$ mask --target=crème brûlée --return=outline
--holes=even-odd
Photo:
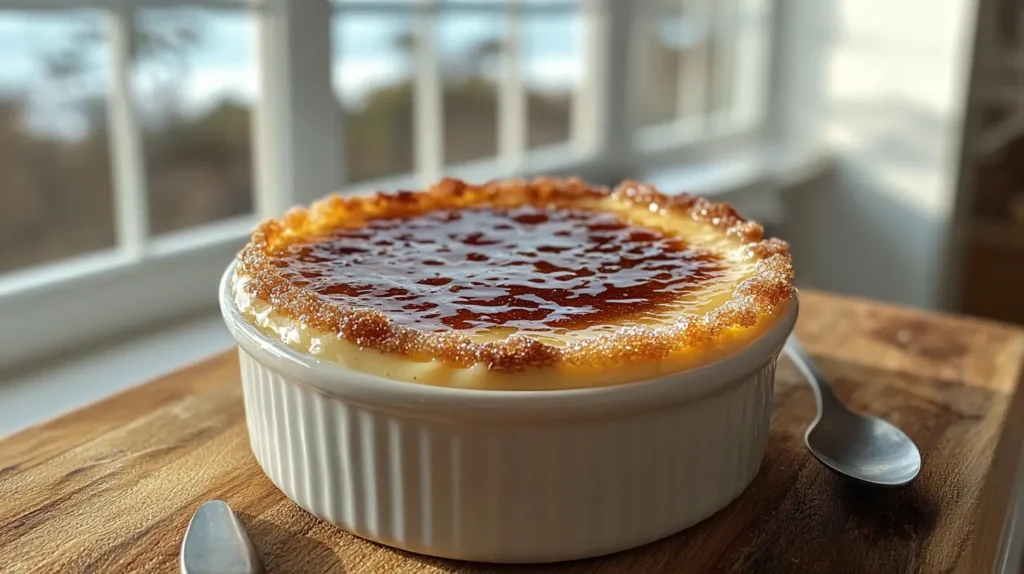
[[[741,217],[731,206],[688,195],[667,196],[648,185],[626,181],[613,190],[573,180],[510,180],[478,185],[447,179],[422,191],[358,196],[333,196],[261,224],[241,252],[231,287],[236,310],[264,334],[307,355],[357,371],[396,380],[462,388],[514,390],[563,389],[618,384],[651,379],[699,367],[735,354],[777,324],[792,301],[792,264],[785,242],[765,238],[762,226]]]

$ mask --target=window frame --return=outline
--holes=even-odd
[[[578,4],[583,14],[585,83],[574,100],[571,143],[526,151],[524,88],[521,74],[502,74],[498,96],[498,158],[445,167],[439,153],[441,88],[435,56],[421,55],[416,77],[417,135],[414,157],[416,173],[345,185],[344,143],[332,79],[332,14],[349,10],[415,10],[422,16],[417,31],[429,46],[433,13],[440,8],[437,0],[398,2],[347,1],[333,5],[324,0],[196,0],[187,7],[253,11],[256,21],[259,91],[253,107],[254,213],[153,238],[147,230],[146,185],[138,123],[131,101],[128,66],[132,9],[183,6],[175,0],[0,0],[0,10],[102,9],[108,12],[113,75],[110,119],[118,247],[0,277],[0,371],[184,317],[215,310],[217,282],[258,219],[279,215],[292,205],[308,203],[335,189],[345,193],[416,187],[444,175],[485,181],[499,175],[576,175],[601,184],[665,171],[665,167],[694,165],[742,156],[763,160],[765,146],[779,142],[778,118],[738,129],[718,121],[710,131],[681,131],[676,127],[632,128],[630,67],[636,16],[635,3],[607,0],[530,4],[529,10],[553,10],[564,4]],[[787,0],[766,0],[769,80],[764,87],[763,115],[770,118],[783,99],[775,70],[782,55],[777,33]],[[507,10],[508,36],[514,41],[526,6],[521,2],[480,1],[459,2],[457,10]],[[505,64],[516,69],[518,53],[512,49]],[[673,0],[677,5],[710,0]]]

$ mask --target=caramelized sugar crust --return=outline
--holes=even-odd
[[[378,309],[396,323],[430,332],[454,329],[487,338],[499,338],[512,332],[561,336],[593,327],[599,329],[661,319],[671,320],[682,298],[718,278],[728,282],[728,266],[716,252],[689,244],[682,238],[632,224],[619,214],[602,210],[526,205],[511,208],[473,207],[435,210],[412,218],[376,218],[355,229],[340,229],[280,249],[272,259],[289,282],[338,303]]]
[[[243,288],[252,296],[268,303],[274,311],[307,327],[335,334],[355,345],[403,355],[418,362],[436,359],[460,369],[481,364],[494,371],[511,371],[562,364],[592,367],[661,359],[676,351],[713,342],[724,330],[753,327],[792,296],[792,266],[786,243],[763,237],[763,227],[742,218],[730,205],[687,195],[665,196],[649,185],[626,181],[613,190],[591,186],[576,179],[493,182],[478,186],[448,178],[422,192],[402,192],[356,197],[331,196],[307,208],[295,208],[281,219],[262,222],[239,256],[238,275],[248,276]],[[574,327],[614,319],[617,313],[637,306],[579,305],[595,312],[566,312],[565,298],[554,318],[534,316],[520,309],[507,316],[468,314],[443,296],[418,299],[400,291],[380,291],[381,285],[351,283],[359,271],[345,281],[316,272],[317,264],[337,255],[323,250],[332,241],[347,239],[349,248],[361,249],[359,241],[371,238],[361,232],[375,227],[391,234],[413,220],[430,227],[431,218],[467,217],[478,225],[499,216],[524,219],[518,223],[548,224],[552,219],[538,208],[553,209],[555,222],[602,226],[601,213],[581,211],[576,207],[608,199],[654,212],[683,215],[734,238],[745,247],[745,256],[756,263],[752,274],[736,284],[731,297],[723,304],[704,313],[680,313],[667,323],[629,326],[556,346],[519,331],[497,341],[477,341],[465,331],[477,325],[509,325],[521,331],[538,322],[549,327]],[[714,254],[680,245],[660,250],[660,254],[677,248],[672,275],[685,278],[681,288],[699,287],[702,277],[715,272],[722,264]],[[640,299],[657,308],[659,297],[673,295],[673,289],[662,289],[654,298]],[[658,238],[636,236],[637,243]],[[548,231],[561,232],[570,228],[556,226]],[[428,305],[449,305],[439,312]],[[433,280],[424,268],[422,280]],[[473,237],[461,243],[472,247]],[[461,256],[486,254],[474,251]]]

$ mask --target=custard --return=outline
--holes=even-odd
[[[572,180],[507,181],[475,186],[447,179],[425,191],[358,197],[334,196],[261,225],[241,253],[233,287],[235,305],[243,317],[274,338],[305,354],[377,376],[419,383],[483,389],[554,389],[615,384],[648,379],[700,366],[733,354],[776,323],[792,296],[792,266],[785,242],[764,239],[762,226],[742,219],[730,206],[688,196],[668,197],[647,186],[627,181],[613,191]]]

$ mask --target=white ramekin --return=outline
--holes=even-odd
[[[230,289],[234,263],[221,280],[220,303],[223,316],[239,347],[247,424],[252,448],[261,467],[283,493],[305,510],[358,536],[413,552],[458,559],[495,562],[550,562],[601,555],[638,546],[678,532],[714,514],[740,495],[759,470],[768,435],[776,359],[795,322],[798,306],[795,298],[781,323],[735,356],[704,367],[655,380],[617,386],[557,391],[487,391],[437,387],[378,378],[311,358],[261,333],[234,310]]]

